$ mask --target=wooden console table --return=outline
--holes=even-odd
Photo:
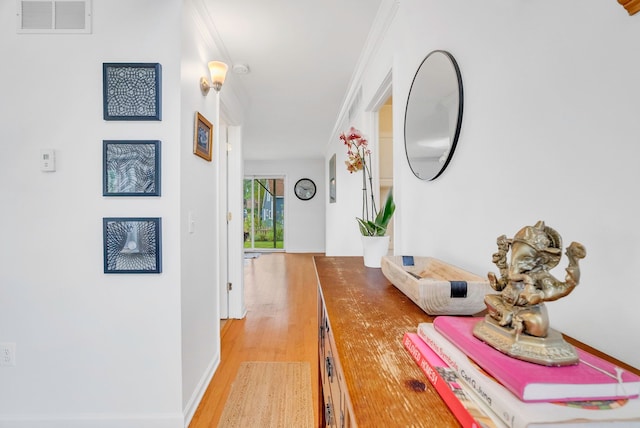
[[[331,257],[315,256],[315,262],[319,287],[320,362],[323,390],[325,422],[327,427],[455,427],[459,425],[438,394],[403,347],[402,338],[406,331],[415,332],[418,322],[429,322],[433,319],[385,279],[380,269],[366,268],[361,257]]]
[[[456,427],[460,425],[404,348],[402,338],[406,331],[414,332],[419,322],[430,322],[434,319],[424,312],[385,278],[380,269],[365,268],[362,257],[314,257],[318,282],[320,371],[322,391],[324,422],[327,427]],[[636,373],[637,370],[596,351],[600,355]],[[576,345],[588,348],[579,342],[566,338]]]

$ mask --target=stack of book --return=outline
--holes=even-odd
[[[483,318],[469,317],[439,316],[431,323],[419,323],[416,333],[406,332],[402,343],[463,427],[478,428],[508,427],[513,428],[532,428],[609,427],[620,428],[640,427],[640,377],[588,352],[578,349],[580,361],[576,366],[548,367],[515,359],[500,352],[473,336],[473,326]]]

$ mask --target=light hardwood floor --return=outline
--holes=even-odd
[[[247,314],[243,320],[230,320],[223,325],[221,336],[221,362],[188,428],[205,428],[216,427],[240,363],[244,361],[306,361],[311,365],[313,403],[319,403],[317,316],[317,282],[313,261],[313,254],[266,253],[257,258],[245,260],[244,273],[245,299]],[[319,425],[318,405],[313,408],[315,425]]]

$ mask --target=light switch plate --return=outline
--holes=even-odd
[[[15,366],[16,362],[15,363],[16,343],[0,343],[0,367],[4,367]]]
[[[55,151],[52,149],[42,149],[40,156],[40,161],[41,171],[50,172],[55,171]]]

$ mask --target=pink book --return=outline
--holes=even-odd
[[[549,367],[516,359],[504,354],[473,336],[472,330],[476,323],[484,319],[480,317],[464,317],[440,316],[435,318],[433,324],[436,330],[466,354],[472,360],[514,394],[523,401],[558,401],[603,400],[636,397],[640,394],[640,377],[586,351],[576,348],[580,360],[577,365],[557,367]]]
[[[472,393],[465,389],[454,370],[448,367],[417,334],[408,332],[403,336],[403,345],[431,383],[463,428],[497,428],[498,426],[493,419],[498,417],[489,415],[490,410],[485,410],[475,401],[471,397]]]
[[[522,401],[469,359],[466,354],[459,349],[437,331],[431,323],[418,323],[417,334],[443,361],[449,367],[454,370],[464,387],[490,409],[486,411],[497,416],[510,428],[623,428],[640,427],[640,398],[608,400],[595,400],[568,402],[526,402]]]

